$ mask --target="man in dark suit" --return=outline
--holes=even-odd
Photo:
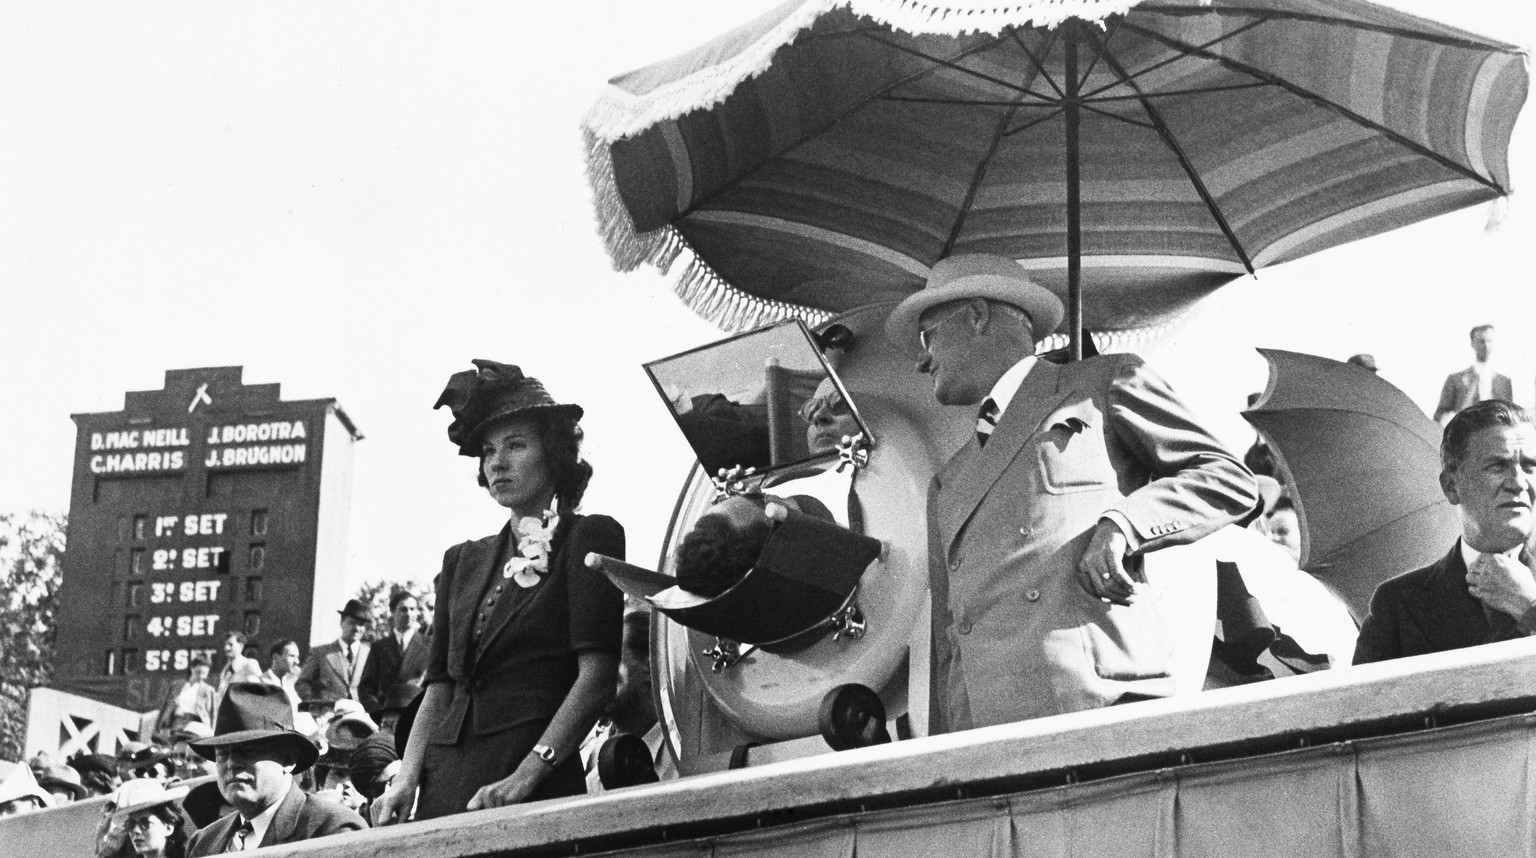
[[[1509,378],[1495,371],[1490,364],[1495,337],[1493,325],[1484,324],[1473,328],[1470,333],[1470,342],[1476,359],[1471,367],[1447,376],[1433,418],[1437,423],[1476,403],[1493,399],[1512,401],[1512,384]]]
[[[196,753],[217,763],[217,780],[221,794],[235,810],[195,833],[188,843],[188,856],[214,855],[296,842],[367,827],[361,817],[337,804],[303,793],[292,777],[310,767],[318,757],[318,747],[292,727],[292,705],[283,689],[262,683],[238,683],[230,687],[219,706],[214,737],[189,745]]]
[[[325,708],[340,699],[359,700],[358,689],[371,645],[360,638],[361,631],[371,625],[372,616],[367,606],[357,599],[350,599],[340,613],[340,635],[337,641],[313,647],[305,661],[295,685],[302,702],[314,708]]]
[[[1444,558],[1424,568],[1389,579],[1378,586],[1359,635],[1353,661],[1358,664],[1459,648],[1526,636],[1536,632],[1536,563],[1528,546],[1536,520],[1536,428],[1529,413],[1505,401],[1491,400],[1474,405],[1456,414],[1447,425],[1442,439],[1440,484],[1446,497],[1460,512],[1463,535]]]
[[[931,375],[936,401],[978,413],[977,431],[933,477],[928,497],[934,686],[933,723],[939,732],[985,726],[1173,694],[1172,660],[1162,618],[1139,582],[1139,557],[1149,552],[1192,542],[1246,515],[1258,502],[1254,476],[1198,424],[1163,381],[1132,355],[1106,355],[1060,365],[1035,358],[1036,343],[1059,326],[1064,307],[1052,293],[1031,281],[1014,260],[990,254],[965,254],[935,263],[925,289],[904,300],[888,319],[887,334],[897,345],[915,350],[918,371]]]
[[[419,628],[421,613],[416,597],[405,591],[398,591],[390,598],[391,628],[389,633],[375,640],[371,645],[358,689],[359,700],[370,715],[377,720],[392,696],[398,696],[400,687],[414,685],[418,691],[427,667],[429,641]]]

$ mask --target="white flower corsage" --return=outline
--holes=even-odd
[[[510,559],[504,566],[503,577],[510,578],[521,587],[530,588],[538,584],[548,572],[550,554],[554,534],[559,524],[558,499],[554,499],[541,518],[526,516],[520,519],[515,528],[518,539],[517,547],[520,555]]]

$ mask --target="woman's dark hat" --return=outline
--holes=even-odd
[[[262,683],[235,683],[230,686],[216,713],[214,736],[188,745],[197,755],[210,760],[216,759],[217,748],[258,743],[280,744],[291,750],[296,761],[295,772],[301,772],[313,765],[320,751],[312,741],[294,729],[292,705],[284,688]]]
[[[455,418],[448,428],[448,439],[459,447],[460,456],[479,457],[483,434],[493,422],[510,417],[537,414],[563,415],[579,420],[584,412],[579,405],[557,403],[538,380],[524,375],[520,367],[482,359],[473,359],[476,369],[454,373],[433,408],[448,407]]]

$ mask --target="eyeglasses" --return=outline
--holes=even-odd
[[[149,830],[152,823],[161,821],[153,815],[146,815],[140,817],[132,818],[127,822],[126,827],[129,830]]]
[[[932,333],[944,324],[966,310],[968,306],[962,306],[926,328],[919,327],[918,336],[921,348],[926,352],[929,348],[929,343]]]
[[[798,412],[799,417],[807,423],[814,423],[819,413],[824,409],[833,417],[851,416],[852,412],[840,391],[834,390],[825,396],[807,399]]]

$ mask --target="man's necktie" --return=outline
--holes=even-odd
[[[233,853],[245,851],[247,839],[254,835],[254,829],[251,822],[243,820],[241,824],[235,833],[230,843],[227,853]]]
[[[996,426],[1000,413],[995,401],[989,397],[984,402],[979,410],[976,428],[978,445],[985,446]]]

